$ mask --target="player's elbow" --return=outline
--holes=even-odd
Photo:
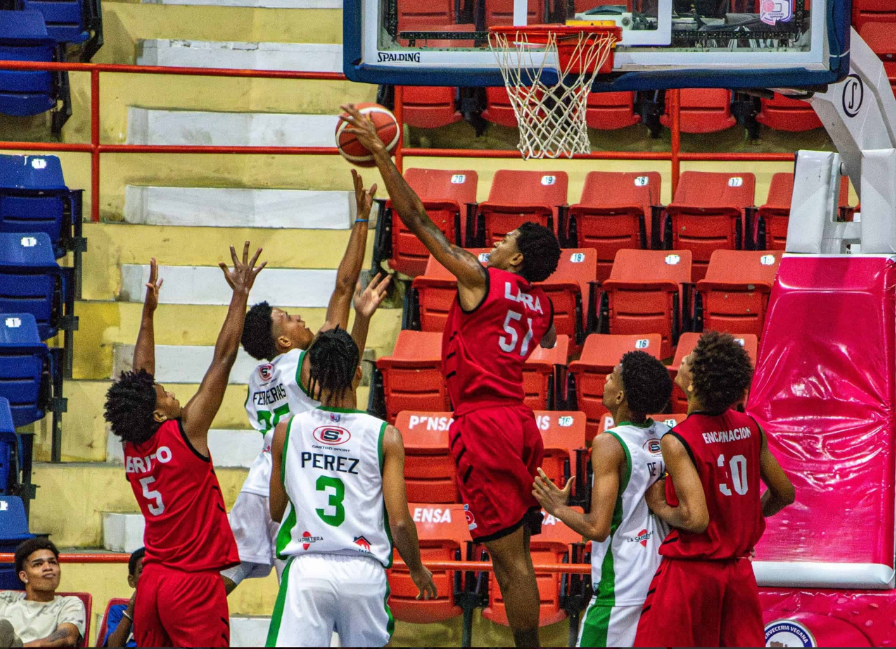
[[[413,527],[414,529],[414,524],[408,515],[394,519],[390,516],[390,530],[393,537],[397,537],[408,534]]]
[[[709,524],[709,517],[708,512],[704,509],[703,511],[695,513],[693,516],[689,517],[688,524],[688,531],[697,534],[705,532]]]
[[[601,543],[605,541],[610,535],[610,527],[602,525],[591,525],[586,530],[586,537],[591,540]]]
[[[782,490],[776,493],[776,497],[779,502],[781,502],[783,507],[789,506],[795,502],[795,489],[792,483],[788,481],[787,486]]]

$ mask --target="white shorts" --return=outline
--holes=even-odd
[[[310,647],[329,646],[333,631],[338,632],[341,646],[371,647],[384,646],[390,641],[394,627],[394,621],[388,603],[390,592],[385,569],[382,564],[372,558],[318,553],[311,553],[290,558],[283,574],[280,589],[272,617],[266,647]]]
[[[577,647],[632,647],[634,642],[643,604],[631,606],[613,606],[597,605],[594,597],[585,612],[582,620]]]
[[[237,543],[241,565],[221,573],[238,585],[244,578],[265,578],[270,572],[272,567],[276,567],[279,576],[286,562],[276,559],[276,539],[280,524],[272,520],[270,514],[269,497],[243,491],[238,496],[228,518]]]

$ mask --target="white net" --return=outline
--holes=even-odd
[[[537,42],[530,42],[529,34],[523,30],[509,33],[493,32],[489,33],[489,46],[497,58],[519,126],[520,139],[518,147],[525,159],[556,158],[590,152],[586,120],[587,99],[595,78],[610,55],[616,36],[611,32],[578,32],[571,37],[565,36],[558,50],[558,35],[553,32],[537,36]],[[556,61],[556,83],[547,83],[544,73],[549,60]]]

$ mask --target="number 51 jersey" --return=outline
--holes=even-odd
[[[383,439],[387,423],[361,411],[322,407],[294,416],[288,424],[281,467],[285,489],[289,499],[277,540],[277,555],[280,559],[310,553],[322,553],[372,557],[388,568],[392,562],[392,545],[383,499]]]
[[[522,373],[524,365],[553,324],[553,305],[545,293],[518,274],[494,268],[487,268],[486,293],[481,303],[472,311],[465,311],[456,298],[449,313],[442,344],[443,372],[454,408],[454,416],[459,417],[482,407],[521,405],[525,398]]]

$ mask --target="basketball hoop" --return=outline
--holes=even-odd
[[[489,28],[489,46],[496,57],[519,125],[520,139],[518,147],[525,159],[556,158],[590,152],[586,121],[587,99],[596,76],[612,71],[612,50],[621,35],[621,29],[611,22],[602,24],[513,26]],[[556,83],[550,82],[544,72],[553,68],[548,60],[556,62]],[[535,53],[544,55],[537,63]]]

